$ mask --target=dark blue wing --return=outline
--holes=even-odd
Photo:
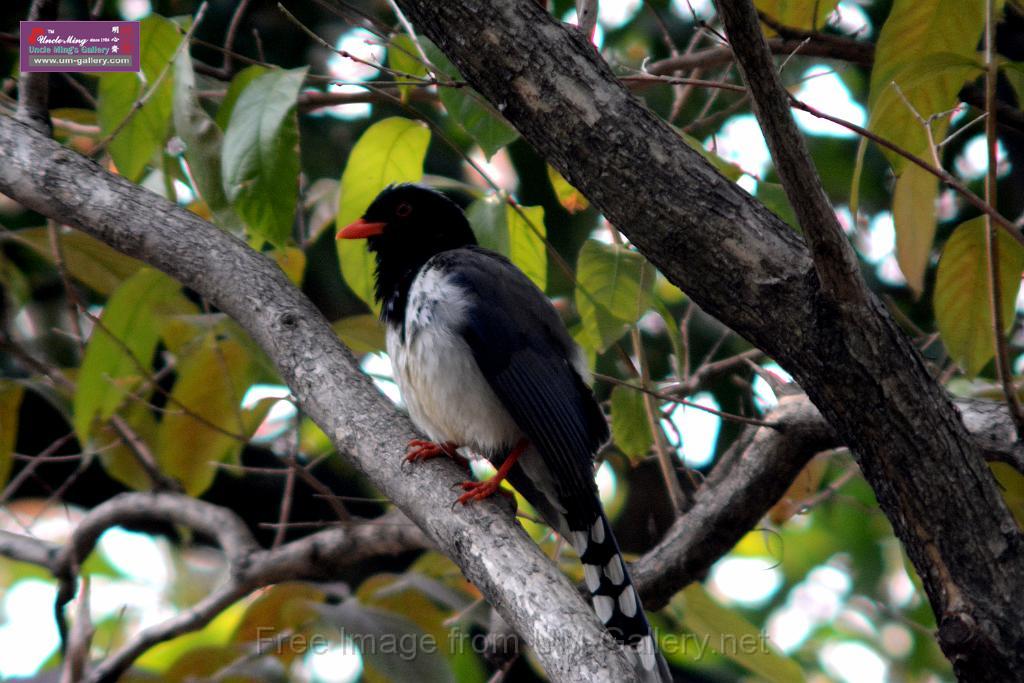
[[[545,295],[517,268],[502,256],[481,248],[471,247],[443,253],[435,258],[434,266],[451,267],[452,279],[467,295],[466,317],[461,333],[469,346],[482,373],[504,406],[541,454],[555,480],[557,493],[571,518],[591,520],[594,515],[596,499],[593,472],[593,455],[609,437],[607,423],[589,388],[572,365],[576,349],[557,313]]]

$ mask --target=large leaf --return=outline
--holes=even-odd
[[[608,245],[589,239],[581,249],[577,264],[577,284],[574,297],[583,325],[582,341],[586,347],[603,352],[616,341],[640,318],[650,305],[650,296],[655,278],[655,270],[643,256],[621,245]]]
[[[161,309],[158,305],[174,296],[179,291],[179,284],[156,270],[146,268],[139,271],[122,285],[111,297],[89,339],[77,379],[73,407],[75,432],[82,446],[88,442],[94,420],[106,420],[115,412],[127,394],[135,388],[142,378],[142,369],[148,368],[158,340]]]
[[[896,252],[899,265],[914,295],[919,297],[923,290],[925,273],[929,264],[936,226],[936,201],[938,193],[938,179],[920,167],[911,165],[906,167],[896,181],[893,198],[893,216],[896,229]]]
[[[643,392],[631,387],[619,385],[614,387],[611,394],[611,426],[614,442],[622,452],[631,457],[639,457],[647,454],[653,444],[653,438],[646,414]]]
[[[201,106],[195,94],[196,81],[191,58],[187,50],[182,50],[176,59],[173,102],[173,116],[176,133],[185,145],[184,155],[199,195],[205,201],[218,225],[236,234],[241,234],[243,230],[241,222],[232,209],[224,192],[221,167],[222,133],[214,121]]]
[[[984,219],[980,217],[967,221],[959,226],[946,244],[939,263],[933,303],[937,322],[944,343],[952,356],[962,365],[969,376],[975,376],[994,355],[994,333],[989,300],[989,283]],[[1000,278],[998,283],[1002,305],[1001,310],[1005,333],[1012,325],[1016,299],[1024,269],[1024,248],[1001,230],[997,230]]]
[[[269,68],[259,65],[252,65],[235,74],[225,96],[221,102],[216,114],[215,120],[220,130],[227,130],[234,107],[241,95],[253,80],[269,72]]]
[[[198,349],[181,360],[177,368],[178,378],[173,388],[166,412],[158,428],[155,455],[162,472],[181,481],[188,495],[199,495],[210,485],[216,472],[216,464],[231,459],[241,450],[243,443],[238,437],[245,438],[254,426],[240,408],[242,398],[248,386],[251,366],[250,357],[242,345],[232,340],[220,340],[211,334]]]
[[[20,409],[24,391],[23,386],[10,380],[0,380],[0,490],[6,485],[13,463],[13,454],[17,439]]]
[[[153,87],[162,72],[169,67],[182,36],[177,25],[165,18],[152,14],[141,22],[141,72],[107,73],[100,77],[98,105],[98,117],[102,132],[107,135],[121,127],[120,132],[110,141],[109,150],[120,173],[133,181],[138,180],[150,159],[163,145],[169,134],[172,110],[173,76],[168,73],[142,106],[136,110],[136,105]]]
[[[827,18],[839,2],[837,0],[755,0],[755,6],[761,12],[771,17],[785,26],[803,30],[818,30],[824,28]]]
[[[339,207],[336,224],[340,230],[361,216],[378,193],[391,183],[418,182],[423,176],[423,164],[430,139],[430,132],[426,125],[420,122],[393,116],[376,123],[366,130],[352,149],[341,180]],[[358,297],[376,312],[380,308],[374,298],[373,276],[375,264],[364,240],[338,240],[337,245],[342,275],[346,283]]]
[[[72,277],[99,293],[109,296],[127,279],[137,272],[144,264],[117,251],[96,239],[80,231],[72,231],[58,234],[64,266]],[[17,240],[30,246],[42,256],[52,261],[54,257],[51,247],[47,228],[30,228],[15,232]]]
[[[896,83],[919,115],[925,118],[952,108],[956,102],[958,91],[969,77],[980,73],[981,68],[974,58],[984,22],[984,3],[959,0],[896,0],[879,35],[871,77],[869,101],[870,119],[868,128],[916,154],[927,153],[927,134],[892,84]],[[933,135],[938,142],[943,137],[948,123],[944,118],[933,123]],[[886,152],[898,172],[907,163],[890,152]]]
[[[223,143],[222,158],[223,184],[227,198],[252,232],[278,246],[283,246],[289,237],[294,220],[298,191],[299,162],[296,99],[306,75],[306,67],[292,70],[272,70],[253,79],[244,90],[233,107]]]
[[[697,638],[699,647],[703,647],[724,656],[752,673],[760,679],[774,683],[792,683],[806,680],[803,671],[797,662],[780,654],[769,645],[767,637],[737,611],[728,609],[716,603],[700,583],[693,583],[672,601],[672,607],[681,612],[683,625]]]
[[[541,206],[528,207],[512,205],[507,199],[497,195],[490,195],[474,202],[467,211],[467,215],[479,243],[483,246],[506,256],[517,266],[542,290],[546,289],[547,275],[547,255],[544,239],[545,235],[544,210]]]
[[[479,93],[467,86],[457,88],[441,86],[439,90],[439,96],[449,114],[468,135],[479,145],[488,159],[497,151],[517,139],[519,134]],[[457,68],[451,63],[440,49],[428,41],[422,40],[426,54],[442,75],[452,80],[463,80]]]

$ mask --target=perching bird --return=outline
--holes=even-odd
[[[446,196],[425,187],[405,183],[383,190],[360,219],[338,232],[341,239],[365,238],[377,261],[376,296],[381,303],[388,350],[402,395],[414,423],[433,441],[411,441],[407,460],[415,461],[446,454],[459,461],[456,449],[464,447],[487,458],[499,469],[496,475],[486,482],[465,482],[459,502],[465,503],[492,495],[504,477],[534,506],[547,522],[572,544],[581,559],[596,614],[616,638],[629,645],[641,681],[671,681],[667,665],[655,646],[652,633],[599,500],[594,479],[594,455],[609,438],[608,424],[588,385],[589,368],[548,298],[518,268],[503,256],[478,246],[464,212]]]

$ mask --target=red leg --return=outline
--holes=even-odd
[[[470,481],[462,482],[461,487],[466,492],[459,497],[457,502],[464,505],[471,501],[482,500],[489,497],[500,490],[500,484],[504,480],[515,463],[526,449],[529,442],[524,438],[519,441],[506,458],[495,475],[484,481],[480,482]]]
[[[413,463],[430,459],[441,456],[446,456],[464,468],[469,469],[469,463],[467,459],[460,455],[457,451],[458,446],[451,442],[438,443],[417,439],[409,441],[405,462]]]

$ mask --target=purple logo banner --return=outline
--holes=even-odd
[[[20,69],[24,72],[136,72],[140,70],[140,23],[125,21],[21,21],[20,26]]]

